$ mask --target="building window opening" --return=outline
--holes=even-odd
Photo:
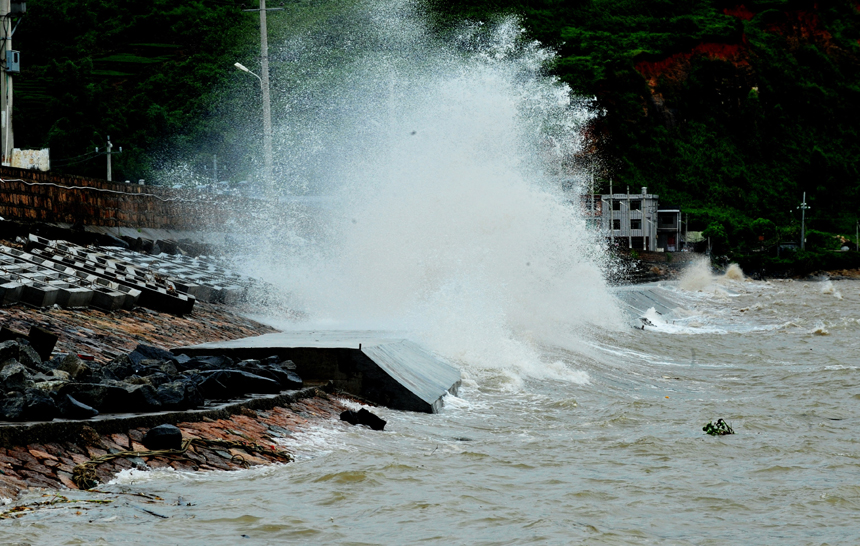
[[[612,203],[612,210],[615,211],[620,211],[621,209],[621,201],[617,200],[613,200]]]
[[[613,224],[612,229],[616,231],[621,229],[621,220],[619,219],[613,219]]]
[[[630,210],[641,210],[641,201],[639,200],[632,200],[634,201],[630,201]]]
[[[631,219],[630,224],[631,231],[632,230],[638,230],[642,229],[642,223],[641,219]]]

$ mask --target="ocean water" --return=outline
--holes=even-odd
[[[860,538],[860,447],[855,427],[860,401],[857,379],[860,338],[860,284],[854,282],[738,281],[717,278],[693,292],[667,283],[687,323],[638,330],[631,327],[590,338],[580,351],[545,344],[533,347],[543,361],[566,367],[571,373],[512,381],[510,370],[464,366],[465,382],[459,397],[448,397],[443,412],[433,415],[371,408],[389,422],[383,433],[332,421],[284,441],[297,455],[297,463],[227,473],[150,472],[123,475],[102,489],[123,495],[75,493],[76,498],[115,498],[113,504],[44,509],[2,525],[3,543],[56,544],[659,544],[856,544]],[[720,417],[733,425],[735,435],[710,438],[701,426]],[[140,493],[165,499],[145,505]],[[42,499],[33,492],[23,502]]]
[[[460,368],[465,379],[458,397],[448,397],[441,414],[428,415],[372,408],[389,422],[383,433],[333,421],[282,441],[299,459],[288,465],[224,473],[125,473],[98,493],[73,493],[72,498],[114,500],[108,504],[60,504],[0,523],[0,542],[36,544],[721,544],[855,544],[860,542],[860,453],[856,430],[860,391],[856,380],[860,342],[860,284],[850,282],[747,281],[738,269],[715,277],[705,263],[692,267],[682,280],[661,286],[678,307],[671,317],[646,310],[649,326],[624,313],[603,278],[616,267],[580,214],[577,193],[602,164],[586,157],[588,126],[601,113],[544,70],[554,53],[525,38],[516,19],[467,24],[443,40],[429,30],[418,4],[398,1],[345,4],[332,20],[272,48],[272,57],[297,69],[274,68],[276,110],[290,112],[275,125],[278,183],[283,193],[266,225],[236,230],[237,266],[281,289],[258,313],[283,328],[398,329]],[[737,434],[708,437],[701,427],[722,417]],[[20,502],[45,500],[34,492]]]

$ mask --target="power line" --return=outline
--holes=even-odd
[[[4,179],[0,178],[0,182],[4,183],[15,182],[20,182],[29,186],[52,186],[67,190],[86,190],[125,195],[151,197],[166,202],[181,201],[194,202],[198,202],[200,199],[164,198],[155,194],[147,193],[126,192],[86,186],[66,186],[54,183],[28,182],[22,179]]]

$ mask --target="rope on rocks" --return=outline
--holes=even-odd
[[[95,471],[97,466],[115,459],[131,457],[182,457],[192,445],[201,447],[234,448],[242,449],[250,453],[257,453],[270,456],[285,462],[293,462],[293,457],[289,453],[253,443],[237,441],[196,438],[185,438],[182,443],[180,449],[166,450],[131,451],[122,451],[101,456],[79,464],[74,468],[72,480],[80,489],[85,490],[95,487],[98,483]],[[231,462],[247,467],[251,465],[240,455],[233,455]]]

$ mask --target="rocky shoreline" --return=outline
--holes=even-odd
[[[76,479],[76,470],[91,461],[113,453],[121,456],[93,467],[95,478],[99,483],[106,483],[122,470],[172,468],[179,471],[236,470],[258,465],[290,462],[291,454],[279,445],[279,440],[300,432],[318,421],[336,419],[346,408],[347,395],[332,395],[316,387],[278,396],[247,400],[213,409],[152,415],[125,416],[94,422],[55,422],[53,427],[42,425],[18,425],[12,435],[0,428],[0,440],[30,437],[37,441],[0,447],[0,498],[14,499],[23,491],[40,488],[55,489],[82,489]],[[175,423],[185,439],[198,439],[206,442],[192,443],[183,453],[166,453],[147,455],[151,450],[142,443],[146,432],[156,424]],[[65,429],[62,435],[50,434],[61,428]]]
[[[317,422],[338,418],[353,419],[346,402],[355,398],[344,394],[333,395],[333,388],[305,387],[292,362],[277,359],[235,361],[226,356],[176,356],[161,347],[259,335],[273,330],[220,305],[199,305],[190,316],[179,317],[142,310],[103,312],[95,310],[34,309],[18,306],[0,309],[6,340],[0,343],[0,499],[13,499],[30,488],[87,489],[127,469],[234,470],[256,465],[290,462],[292,456],[277,443]],[[145,445],[145,434],[154,427],[166,424],[177,426],[183,440],[182,449],[154,450]],[[47,350],[51,357],[42,359],[46,349],[23,334],[29,325],[57,337]],[[14,510],[0,514],[0,518],[21,515]]]

